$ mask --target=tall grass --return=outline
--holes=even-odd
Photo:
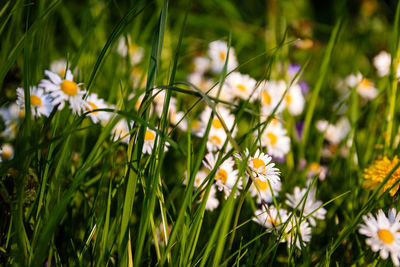
[[[377,52],[374,45],[359,48],[359,42],[372,43],[374,38],[368,35],[352,38],[358,27],[344,5],[338,5],[340,15],[326,23],[315,22],[315,49],[300,50],[292,21],[312,11],[311,2],[292,3],[301,7],[296,11],[280,1],[269,1],[267,6],[257,3],[239,4],[228,1],[84,1],[29,1],[5,1],[0,8],[0,65],[1,106],[8,107],[16,98],[16,87],[23,87],[25,95],[25,115],[18,123],[15,139],[0,136],[0,144],[11,142],[15,152],[13,159],[0,162],[0,221],[0,263],[5,266],[148,266],[192,266],[363,265],[368,263],[383,264],[378,254],[371,252],[357,231],[363,215],[381,208],[398,207],[397,196],[392,197],[382,189],[400,165],[396,164],[377,188],[370,192],[363,187],[363,171],[376,157],[397,155],[399,151],[396,67],[399,61],[399,7],[382,26],[381,34],[391,32],[390,40],[382,40],[379,46],[393,43],[390,76],[385,78],[375,77],[367,57]],[[281,172],[282,188],[280,194],[272,197],[271,204],[279,210],[285,207],[285,193],[292,193],[296,186],[307,188],[307,192],[285,223],[269,232],[253,221],[257,209],[263,207],[271,218],[272,208],[263,201],[259,206],[250,193],[250,187],[258,183],[248,166],[249,155],[245,153],[245,148],[252,156],[261,146],[261,135],[274,119],[291,88],[302,77],[311,85],[304,111],[299,116],[292,116],[285,110],[282,114],[292,144],[284,163],[273,160]],[[53,110],[49,117],[34,118],[31,113],[29,86],[38,84],[52,61],[64,57],[70,69],[75,70],[76,80],[83,81],[88,93],[96,93],[115,106],[98,110],[113,114],[112,119],[102,125],[92,123],[88,117],[93,111],[87,110],[78,116],[67,109]],[[233,102],[223,100],[220,96],[224,83],[234,71],[248,73],[258,81],[278,79],[291,60],[303,65],[288,81],[288,86],[270,115],[262,118],[260,108],[249,99]],[[187,80],[192,59],[213,40],[226,39],[228,52],[222,72],[217,77],[207,92]],[[359,69],[379,80],[379,96],[370,102],[361,100],[354,87],[341,100],[333,89],[336,79]],[[218,168],[236,153],[242,158],[235,160],[242,187],[236,182],[230,195],[225,198],[218,192],[219,205],[213,212],[206,209],[207,199],[211,194]],[[337,145],[338,151],[347,148],[347,154],[334,153],[326,158],[323,153],[326,145],[323,133],[316,131],[315,122],[321,118],[334,123],[339,116],[350,117],[351,129],[345,140]],[[216,152],[216,166],[210,170],[199,190],[194,190],[197,175],[202,168],[212,124],[215,118],[219,120],[227,136],[221,150]],[[120,37],[128,43],[132,40],[144,48],[144,59],[135,66],[116,52]],[[296,248],[296,238],[301,239],[300,226],[322,208],[327,210],[325,217],[312,230],[311,241]],[[300,168],[303,160],[325,164],[329,171],[326,179],[307,178],[307,168]],[[191,134],[199,114],[207,105],[212,111],[201,138]],[[306,200],[314,188],[318,188],[316,197],[325,203],[310,214],[304,215]],[[121,119],[129,122],[129,143],[114,135],[113,129]],[[177,125],[170,125],[170,112],[174,96],[185,114]],[[160,118],[155,117],[152,104],[160,93],[158,89],[166,92]],[[150,155],[143,153],[146,140],[146,129],[154,130],[156,137]],[[217,107],[226,106],[236,117],[230,129]],[[234,70],[228,70],[228,58],[235,50],[241,64]],[[304,120],[302,136],[296,136],[295,123]],[[130,74],[136,67],[142,72],[134,85]],[[284,230],[295,217],[292,233]],[[185,132],[178,128],[185,120],[188,124]],[[136,104],[142,92],[144,96],[137,110]],[[211,89],[218,89],[217,95],[211,95]],[[259,81],[253,92],[258,93]],[[281,244],[286,239],[291,245]]]

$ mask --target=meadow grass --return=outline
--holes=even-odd
[[[395,263],[372,251],[360,229],[366,214],[398,209],[399,163],[396,157],[400,151],[397,67],[400,55],[399,40],[400,5],[392,1],[379,2],[370,0],[357,4],[338,1],[330,11],[311,1],[256,1],[246,4],[226,0],[184,1],[16,1],[3,1],[0,7],[0,84],[1,88],[0,183],[0,264],[6,266],[261,266],[298,265],[302,266],[359,265],[381,266]],[[38,108],[30,86],[39,86],[50,76],[44,73],[56,59],[65,59],[65,66],[59,78],[67,81],[69,68],[80,88],[85,90],[80,99],[68,100],[65,108],[55,105],[56,94],[45,87],[53,105],[46,116],[37,116]],[[210,60],[210,48],[218,40],[223,40],[226,53],[217,72],[209,68],[202,73],[206,86],[188,78],[201,65],[193,61],[200,55]],[[283,156],[266,145],[264,133],[281,124],[289,147]],[[245,98],[239,92],[226,91],[239,72],[255,79]],[[377,75],[372,58],[382,50],[391,52],[387,75]],[[278,87],[279,80],[284,84],[267,113],[263,107],[262,88]],[[368,186],[367,168],[384,159],[388,159],[376,173],[377,181]],[[90,108],[89,97],[95,93],[109,104]],[[263,171],[254,166],[265,154],[271,154],[273,166],[265,162]],[[300,83],[306,81],[310,90],[290,100]],[[300,112],[292,111],[288,106],[296,98],[305,99]],[[375,97],[366,97],[360,90],[362,83],[370,85]],[[366,78],[351,85],[349,75],[359,71]],[[12,118],[11,107],[16,100],[25,103]],[[323,119],[328,126],[319,131],[315,125]],[[287,69],[293,61],[300,65],[292,73]],[[346,118],[349,127],[339,127],[340,118]],[[108,117],[99,123],[92,120],[100,114]],[[399,258],[400,251],[395,247],[390,256]],[[73,101],[81,102],[79,111],[74,110]],[[126,47],[128,55],[121,55],[119,46]],[[280,178],[278,190],[273,177],[276,173]],[[138,61],[132,62],[134,53],[143,55]],[[126,122],[126,129],[116,131],[121,122]],[[217,148],[211,136],[222,139]],[[400,246],[400,238],[393,233],[394,242]],[[13,152],[7,155],[6,144],[11,145]],[[200,133],[196,129],[199,122],[203,123]],[[229,60],[237,57],[237,65]]]

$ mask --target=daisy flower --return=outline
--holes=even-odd
[[[269,154],[275,157],[283,157],[289,152],[290,148],[290,139],[287,135],[287,131],[283,127],[281,123],[278,120],[274,119],[267,126],[261,136],[261,142],[264,147],[266,146]]]
[[[198,56],[193,59],[194,71],[194,73],[202,74],[206,72],[210,69],[211,65],[211,62],[209,58],[201,56]]]
[[[104,109],[109,108],[108,104],[102,99],[97,97],[99,96],[95,93],[93,93],[89,95],[84,103],[85,105],[85,110],[88,111],[92,111],[98,109]],[[110,118],[111,113],[103,111],[95,111],[88,114],[88,115],[91,119],[93,123],[99,123],[97,122],[102,121],[104,122],[109,120]]]
[[[202,73],[200,73],[194,72],[187,76],[187,80],[192,84],[200,89],[204,92],[208,91],[214,85],[214,81],[211,79],[204,77]],[[214,92],[214,89],[211,91]],[[209,94],[212,96],[215,96],[213,95]]]
[[[353,73],[351,74],[345,78],[344,84],[350,88],[355,88],[361,82],[363,77],[361,73],[359,72],[356,74]]]
[[[232,94],[237,97],[241,99],[245,100],[249,99],[250,103],[257,99],[257,92],[254,92],[254,91],[256,87],[256,80],[255,80],[248,75],[246,74],[242,74],[238,72],[234,72],[227,76],[227,77],[225,81],[227,86]]]
[[[226,42],[218,40],[218,41],[211,42],[209,45],[208,54],[211,60],[211,68],[213,72],[217,74],[221,72],[224,66],[226,59],[228,55],[228,46]],[[236,68],[238,64],[234,50],[231,46],[229,52],[229,57],[227,63],[227,72],[229,72]]]
[[[358,85],[356,89],[359,95],[368,100],[370,100],[374,99],[378,95],[378,91],[375,87],[373,83],[369,79],[365,78],[364,77]]]
[[[268,207],[268,213],[264,205],[262,207],[254,212],[255,216],[252,221],[254,221],[268,229],[270,231],[274,229],[280,229],[281,225],[286,222],[289,216],[288,215],[286,210],[281,208],[280,207],[279,211],[273,206]]]
[[[287,245],[289,248],[294,244],[295,244],[297,248],[301,250],[311,239],[311,227],[310,227],[308,222],[304,220],[305,221],[299,221],[300,219],[295,216],[292,216],[288,224],[285,228],[285,238],[280,241],[282,242],[286,242],[287,240]]]
[[[303,209],[303,216],[306,217],[309,215],[308,220],[312,226],[316,226],[316,219],[322,220],[325,218],[326,210],[322,206],[322,201],[316,200],[315,197],[316,191],[314,186],[309,190],[306,188],[300,189],[299,187],[295,187],[293,195],[286,194],[287,199],[285,203],[289,206],[300,211]],[[306,196],[308,190],[307,196]],[[304,205],[304,210],[303,208]]]
[[[122,57],[124,57],[129,56],[131,64],[132,65],[139,63],[142,59],[144,55],[144,50],[131,41],[131,37],[130,39],[129,35],[126,41],[125,37],[121,37],[118,42],[117,51]]]
[[[242,184],[240,178],[238,181],[238,170],[233,170],[234,162],[232,158],[228,158],[217,167],[218,168],[215,177],[216,185],[220,191],[224,191],[226,199],[229,195],[237,181],[237,189],[241,189]],[[216,167],[217,157],[211,153],[208,153],[203,161],[204,166],[211,171]],[[237,192],[235,196],[239,193]]]
[[[320,181],[324,181],[326,177],[327,173],[327,167],[321,165],[316,162],[312,162],[309,167],[309,169],[307,173],[307,178],[311,179],[317,175]]]
[[[254,183],[252,183],[249,190],[250,190],[252,197],[257,196],[257,203],[260,203],[259,204],[263,202],[270,203],[273,201],[273,197],[271,191],[272,190],[273,193],[276,198],[281,189],[281,182],[279,181],[275,183],[271,183],[271,188],[270,187],[268,181],[265,181],[259,178],[255,178],[255,179]]]
[[[0,162],[5,160],[9,160],[13,159],[14,155],[14,149],[12,145],[8,143],[4,143],[0,148],[0,153],[1,159],[0,157]]]
[[[287,93],[284,99],[285,104],[290,114],[295,115],[293,116],[299,115],[303,112],[305,101],[304,97],[301,91],[301,87],[297,84],[294,84],[289,88]]]
[[[207,210],[213,211],[214,209],[218,207],[219,203],[219,201],[216,196],[216,190],[214,185],[212,185],[208,196],[205,208]],[[200,188],[204,181],[208,175],[208,173],[203,170],[199,170],[201,171],[198,171],[195,177],[194,184],[195,189],[199,189],[202,190],[205,188]],[[200,203],[203,199],[205,194],[205,190],[201,193],[201,197],[199,201]],[[187,177],[184,182],[186,185],[187,179]],[[206,186],[206,184],[203,185]]]
[[[261,113],[265,115],[267,115],[271,114],[279,102],[286,89],[286,83],[282,80],[278,80],[280,81],[264,81],[260,84],[259,89],[259,95],[261,103]],[[283,100],[279,106],[276,111],[276,113],[280,113],[285,107],[285,103]]]
[[[59,60],[53,61],[50,66],[50,71],[57,74],[61,77],[65,77],[67,67],[67,63],[65,59],[61,59]]]
[[[168,237],[170,234],[172,230],[172,226],[170,225],[167,226],[167,231],[165,231],[165,228],[163,222],[160,222],[160,226],[155,228],[157,240],[157,243],[161,246],[165,246],[167,242]]]
[[[327,140],[332,144],[338,145],[347,135],[350,131],[351,128],[350,123],[346,117],[341,117],[335,125],[327,123],[329,122],[325,120],[320,120],[316,122],[316,127],[320,132],[324,132],[324,136],[326,140]]]
[[[31,112],[34,117],[39,117],[43,115],[47,117],[49,116],[51,112],[53,107],[51,103],[50,104],[51,100],[49,96],[50,95],[45,94],[43,89],[41,88],[37,88],[33,86],[29,88],[30,92],[30,98]],[[17,88],[17,101],[16,101],[20,109],[24,109],[25,105],[25,98],[24,89],[22,88]]]
[[[269,180],[271,184],[275,184],[281,181],[279,177],[280,173],[278,169],[274,167],[276,165],[270,161],[273,159],[269,155],[265,154],[258,149],[257,150],[254,156],[250,156],[247,148],[245,152],[245,157],[248,158],[247,166],[251,171],[254,178],[258,178],[263,181]],[[239,160],[242,160],[241,156],[237,153],[233,155]]]
[[[113,139],[114,143],[115,142],[119,140],[124,143],[128,144],[130,140],[130,132],[128,124],[126,120],[124,119],[122,119],[118,121],[118,122],[114,127],[112,131]]]
[[[399,266],[400,264],[399,257],[400,259],[400,233],[398,230],[400,227],[400,214],[396,214],[396,210],[394,208],[388,211],[388,218],[381,209],[379,210],[376,218],[371,214],[366,215],[368,216],[363,215],[364,224],[361,224],[359,230],[360,233],[368,237],[366,240],[366,244],[370,246],[373,251],[376,252],[380,251],[380,255],[382,259],[387,259],[390,254],[392,261],[395,266]]]
[[[144,140],[143,148],[142,153],[147,154],[151,154],[153,149],[156,136],[156,132],[150,129],[146,129]]]
[[[53,107],[59,104],[58,109],[59,110],[63,109],[67,100],[71,108],[75,113],[80,114],[84,107],[84,103],[82,99],[83,95],[87,92],[84,90],[80,90],[80,86],[83,84],[78,84],[73,81],[73,76],[70,70],[67,70],[65,80],[58,75],[50,71],[46,70],[44,75],[47,75],[49,79],[42,79],[40,83],[39,82],[39,87],[44,88],[45,91],[50,94],[51,98],[53,99],[52,103]]]
[[[364,170],[363,178],[365,179],[363,185],[366,189],[374,189],[378,188],[380,184],[384,181],[386,177],[397,164],[398,164],[399,160],[396,155],[391,161],[386,157],[382,158],[384,159],[376,160],[374,163]],[[397,168],[395,172],[391,176],[384,186],[383,185],[382,192],[383,192],[392,187],[396,183],[398,184],[389,192],[391,196],[394,196],[399,189],[400,183],[397,183],[400,178],[400,168]]]
[[[216,196],[216,190],[214,185],[212,185],[209,192],[205,207],[205,209],[211,211],[215,210],[218,206],[219,205],[219,201]],[[201,195],[200,202],[202,201],[204,197],[205,191],[203,191],[203,193]]]
[[[229,110],[221,106],[217,106],[216,110],[220,116],[223,122],[230,131],[234,125],[235,117]],[[212,113],[212,109],[208,106],[207,105],[205,109],[200,115],[200,119],[203,125],[207,125],[210,119]],[[224,131],[223,125],[220,120],[216,115],[214,115],[211,124],[211,130],[209,131]]]
[[[221,150],[227,138],[227,135],[225,131],[221,130],[219,131],[211,131],[208,136],[208,140],[206,146],[207,146],[207,150],[211,152],[214,151]]]
[[[385,51],[381,51],[378,55],[373,58],[373,64],[377,70],[377,73],[379,77],[382,77],[388,75],[390,72],[391,59],[391,55],[387,52]],[[397,72],[396,74],[397,78],[400,78],[400,63],[397,67]]]
[[[0,134],[0,136],[4,137],[8,139],[14,139],[16,135],[17,129],[18,124],[20,120],[21,119],[25,117],[25,112],[24,110],[19,108],[19,106],[15,103],[13,103],[9,105],[10,106],[0,108],[0,116],[4,122],[5,126],[5,130]]]

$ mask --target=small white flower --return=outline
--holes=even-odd
[[[378,93],[378,91],[375,87],[373,83],[368,79],[364,77],[358,85],[356,91],[357,89],[358,94],[368,100],[371,100],[377,97]]]
[[[374,65],[377,70],[378,76],[381,77],[388,75],[390,72],[391,59],[391,55],[387,52],[385,51],[381,51],[378,55],[374,57],[373,62]],[[397,78],[400,78],[400,64],[398,64],[396,74]]]
[[[310,179],[311,179],[315,176],[318,175],[318,177],[320,181],[324,181],[326,177],[327,173],[327,167],[321,165],[316,162],[312,162],[310,165],[309,169],[307,173],[307,177]]]
[[[256,80],[255,80],[248,75],[246,74],[242,74],[238,72],[234,72],[227,76],[227,77],[225,81],[226,85],[229,89],[232,94],[237,97],[244,100],[248,100],[248,98],[251,103],[252,102],[257,99],[258,95],[256,87]]]
[[[0,162],[7,160],[9,160],[13,159],[14,155],[14,149],[12,145],[8,143],[4,143],[0,148]]]
[[[305,103],[305,100],[303,95],[301,91],[301,87],[297,84],[294,84],[289,88],[287,93],[284,99],[286,106],[291,114],[295,116],[300,115],[303,111]]]
[[[130,139],[129,127],[127,121],[124,119],[122,119],[118,121],[118,122],[114,127],[112,131],[113,139],[114,143],[115,142],[119,140],[127,144],[129,143]]]
[[[388,211],[388,217],[386,217],[383,211],[379,210],[376,218],[371,214],[366,215],[368,216],[363,215],[364,224],[361,224],[359,230],[360,233],[367,236],[366,244],[370,246],[373,251],[376,252],[380,251],[380,255],[382,259],[387,259],[390,254],[392,261],[395,266],[399,266],[400,264],[399,257],[400,259],[400,232],[398,231],[400,227],[400,213],[396,215],[396,211],[394,208]]]
[[[82,98],[86,91],[80,89],[81,84],[78,84],[73,81],[73,76],[70,70],[67,70],[65,80],[58,75],[50,71],[46,70],[45,73],[49,79],[42,79],[38,87],[44,88],[45,91],[48,92],[53,100],[51,105],[55,106],[59,104],[58,109],[60,110],[64,108],[66,100],[68,101],[71,109],[76,113],[79,114],[81,113],[84,107],[84,103]]]
[[[221,106],[217,106],[216,110],[220,116],[223,122],[226,126],[228,130],[231,130],[234,124],[235,119],[235,115],[231,114],[229,110]],[[207,125],[209,121],[211,116],[212,110],[208,105],[200,115],[200,118],[202,125]],[[211,131],[224,131],[223,125],[217,115],[214,115],[211,124]]]
[[[267,228],[269,232],[273,229],[280,229],[282,225],[283,224],[287,221],[288,217],[287,211],[284,209],[280,208],[279,211],[273,206],[268,207],[268,213],[265,207],[265,205],[262,206],[262,207],[254,212],[255,216],[252,220]]]
[[[203,184],[204,180],[207,178],[208,174],[203,170],[199,170],[195,176],[194,185],[195,189],[202,190],[204,190],[201,194],[201,196],[199,201],[200,203],[203,199],[205,194],[205,187],[208,185],[205,183]],[[216,196],[216,190],[214,185],[212,185],[208,196],[205,208],[207,210],[213,211],[214,209],[218,207],[219,203],[219,201]],[[187,180],[186,178],[184,182],[186,185]],[[201,185],[204,185],[201,188],[200,187]]]
[[[50,71],[57,74],[61,77],[65,77],[66,72],[67,68],[67,63],[65,59],[61,59],[59,60],[53,61],[50,66]]]
[[[267,147],[267,150],[269,154],[275,157],[283,157],[289,152],[290,148],[290,139],[287,135],[287,131],[283,127],[281,123],[277,119],[273,119],[267,126],[261,136],[261,141],[262,145]]]
[[[356,74],[351,74],[345,78],[345,82],[344,80],[345,85],[349,87],[350,88],[355,88],[361,81],[363,77],[361,73],[359,72]]]
[[[276,165],[270,161],[273,159],[269,155],[262,153],[258,148],[254,156],[254,157],[249,155],[248,149],[246,149],[245,154],[246,158],[248,158],[247,165],[251,171],[254,178],[259,178],[263,181],[269,180],[271,184],[275,184],[281,181],[279,177],[280,173],[278,169],[274,167]],[[241,156],[237,153],[233,155],[239,160],[242,160]]]
[[[286,241],[289,248],[294,244],[295,244],[298,249],[302,249],[302,246],[305,246],[311,239],[311,229],[308,222],[304,220],[304,221],[300,222],[300,221],[296,216],[292,216],[288,224],[285,228],[285,239],[281,240],[281,242],[285,242]]]
[[[216,190],[214,185],[212,185],[210,189],[210,191],[207,200],[206,204],[205,209],[211,211],[215,210],[218,206],[219,205],[219,201],[216,196]],[[202,200],[204,196],[205,191],[204,191],[201,197],[200,201],[202,201]]]
[[[154,144],[156,137],[156,132],[150,129],[146,129],[144,141],[143,148],[142,152],[145,154],[152,154],[152,149],[153,151]]]
[[[208,136],[208,140],[206,146],[207,146],[207,150],[212,152],[213,151],[221,150],[227,138],[227,135],[225,131],[221,130],[219,131],[210,131],[209,135]]]
[[[93,93],[89,95],[84,104],[85,104],[85,109],[86,111],[90,111],[98,109],[103,109],[110,108],[106,102],[102,99],[98,98],[98,94]],[[111,116],[111,112],[101,111],[95,111],[88,114],[88,115],[94,123],[99,123],[97,122],[101,121],[105,122],[109,120]]]
[[[195,73],[192,73],[187,76],[187,80],[192,84],[200,89],[204,92],[205,92],[212,88],[213,84],[214,86],[214,81],[208,78],[204,77],[203,73],[193,72]]]
[[[316,219],[322,220],[325,218],[326,210],[322,206],[322,201],[316,200],[315,197],[316,192],[315,187],[310,188],[310,191],[306,188],[300,189],[299,187],[295,187],[293,195],[286,194],[287,199],[285,203],[289,206],[300,211],[303,209],[303,216],[306,217],[309,215],[308,220],[312,226],[316,226]],[[307,190],[308,192],[307,196],[306,196]],[[304,205],[304,210],[303,208]]]
[[[24,110],[19,108],[19,106],[15,103],[13,103],[9,105],[10,106],[0,108],[0,116],[3,120],[5,125],[5,129],[0,135],[0,136],[4,137],[8,139],[14,139],[16,135],[17,129],[18,124],[20,120],[21,119],[25,117],[25,112]]]
[[[214,41],[209,44],[208,55],[210,57],[211,61],[211,68],[214,73],[220,73],[222,70],[224,66],[226,59],[228,55],[228,50],[227,43],[223,41]],[[236,68],[238,65],[235,53],[233,48],[231,47],[230,46],[229,52],[229,56],[227,64],[227,72],[229,72]]]
[[[45,94],[42,88],[37,88],[33,86],[29,88],[30,92],[30,98],[31,112],[34,117],[39,117],[43,115],[47,117],[49,116],[53,108],[49,95]],[[25,96],[24,89],[22,88],[17,88],[17,103],[20,109],[24,109],[25,105]]]
[[[193,61],[194,67],[194,73],[203,74],[209,70],[211,66],[211,62],[209,58],[200,56],[196,56]]]
[[[325,134],[324,136],[326,140],[328,140],[331,144],[338,145],[347,135],[350,131],[351,127],[350,123],[346,117],[341,117],[335,125],[331,124],[324,120],[320,120],[316,122],[316,127],[320,132],[324,132]]]
[[[280,100],[286,89],[286,83],[282,80],[277,81],[264,81],[260,84],[259,89],[259,95],[261,103],[261,113],[264,115],[270,115],[278,104]],[[282,101],[277,109],[275,113],[280,113],[285,107],[285,101]]]
[[[215,177],[216,185],[221,192],[223,190],[225,194],[225,199],[229,196],[235,184],[237,183],[237,188],[241,190],[242,183],[241,185],[241,180],[238,180],[238,170],[233,170],[234,162],[232,158],[228,158],[217,167],[216,164],[218,159],[212,153],[208,153],[205,157],[203,163],[211,172],[214,168],[218,168]],[[239,193],[236,192],[235,196]]]
[[[123,57],[129,56],[131,64],[132,65],[139,63],[142,59],[144,55],[144,50],[131,41],[131,37],[130,39],[129,35],[126,41],[125,37],[121,37],[118,42],[117,52]]]

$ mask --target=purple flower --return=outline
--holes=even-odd
[[[294,77],[300,70],[301,69],[301,65],[295,64],[296,63],[291,63],[288,67],[287,72],[290,77]]]
[[[299,85],[301,89],[301,91],[303,94],[307,94],[309,91],[309,86],[307,82],[305,81],[301,81],[300,80]]]
[[[304,127],[304,121],[301,120],[301,121],[296,122],[296,132],[299,137],[302,138],[303,131]]]
[[[272,156],[273,160],[280,163],[284,163],[286,160],[285,156],[279,157]]]

